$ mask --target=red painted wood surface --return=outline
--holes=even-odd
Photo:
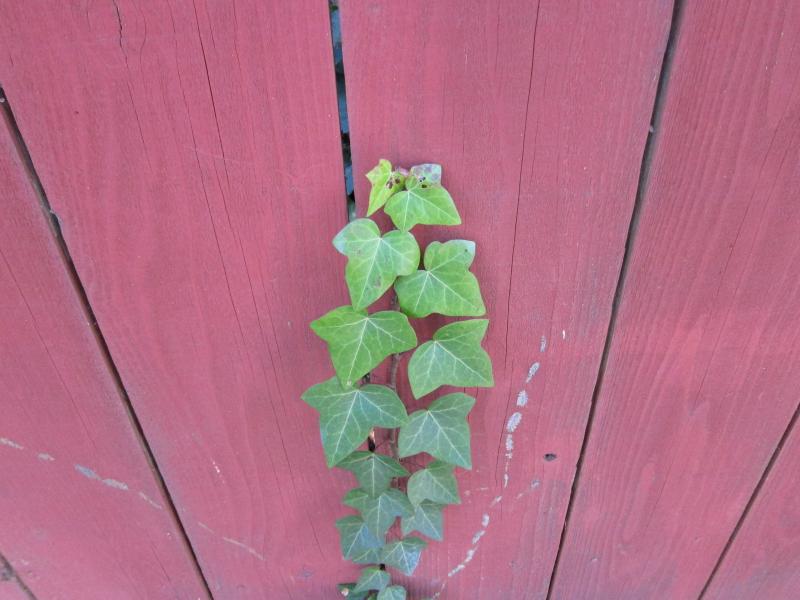
[[[652,164],[605,374],[552,598],[556,599],[697,598],[798,404],[800,345],[800,243],[800,204],[796,198],[800,183],[800,4],[787,2],[686,3]],[[798,523],[786,522],[788,536],[800,536]],[[794,596],[740,596],[781,600]]]
[[[346,300],[341,264],[329,241],[346,221],[328,9],[323,1],[209,3],[134,1],[75,3],[24,3],[2,1],[0,77],[11,101],[91,303],[213,593],[219,598],[319,598],[331,593],[344,568],[334,523],[345,484],[324,466],[314,412],[298,399],[303,389],[332,374],[325,350],[308,328],[308,321]]]
[[[442,162],[445,182],[461,210],[464,226],[438,230],[435,237],[476,239],[479,253],[475,264],[491,322],[486,345],[494,361],[496,386],[492,391],[476,390],[478,403],[472,413],[474,471],[459,473],[464,503],[445,512],[445,543],[432,543],[413,579],[414,599],[441,591],[441,598],[544,598],[556,553],[605,338],[671,14],[669,3],[489,2],[348,2],[343,2],[343,42],[359,214],[364,214],[367,195],[366,171],[382,156],[405,166],[423,161]],[[511,421],[513,450],[505,450]],[[523,391],[528,399],[524,407],[516,404]]]
[[[746,600],[754,598],[766,600],[794,599],[800,597],[800,504],[800,477],[800,430],[795,427],[777,459],[743,524],[704,596],[704,600]]]
[[[84,311],[4,121],[0,118],[0,306],[0,471],[0,552],[16,575],[0,563],[0,598],[7,600],[30,598],[16,581],[18,577],[39,600],[54,598],[116,599],[139,598],[206,598],[206,593],[183,536],[162,493]]]

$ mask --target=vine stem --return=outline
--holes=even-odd
[[[400,353],[391,354],[390,364],[389,387],[397,393],[397,378],[399,366],[402,354]],[[389,440],[390,452],[393,458],[399,459],[399,455],[397,442],[398,432],[398,428],[392,428],[389,432]],[[397,311],[399,304],[397,294],[393,294],[390,309]]]

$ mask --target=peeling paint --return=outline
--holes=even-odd
[[[540,352],[544,352],[546,349],[547,345],[547,341],[546,336],[542,335],[540,343]]]
[[[38,453],[37,456],[40,460],[45,461],[55,461],[55,458],[51,455],[47,453]]]
[[[506,430],[510,433],[513,433],[519,425],[522,419],[522,416],[520,412],[514,412],[509,418],[506,426]]]
[[[527,393],[524,389],[519,392],[519,393],[517,397],[516,404],[518,407],[522,407],[526,406],[527,403],[529,398]]]
[[[4,437],[0,437],[0,444],[4,445],[17,450],[24,450],[24,446],[21,445],[9,439]]]
[[[528,372],[528,374],[525,381],[526,384],[530,382],[540,367],[540,363],[538,362],[534,362],[531,366]]]

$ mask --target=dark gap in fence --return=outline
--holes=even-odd
[[[798,404],[794,413],[776,446],[773,451],[761,476],[754,489],[722,551],[700,593],[697,600],[702,600],[707,592],[714,578],[719,570],[731,548],[740,530],[747,518],[751,510],[778,458],[785,444],[792,432],[800,416],[800,404]]]
[[[340,12],[337,0],[329,0],[329,8],[333,57],[336,85],[338,112],[345,185],[347,217],[349,222],[356,217],[356,208],[352,170],[352,165],[345,77],[342,49],[341,22]]]
[[[168,508],[183,538],[184,545],[191,556],[196,570],[204,586],[209,598],[214,598],[205,579],[196,554],[181,520],[157,462],[112,357],[108,346],[90,303],[84,286],[80,278],[63,235],[58,216],[51,206],[32,160],[28,147],[19,128],[11,106],[2,87],[0,87],[0,106],[7,129],[13,141],[34,193],[38,199],[46,220],[50,228],[64,266],[88,323],[91,328],[100,352],[123,402],[124,407],[147,460],[167,503]]]
[[[12,582],[16,584],[22,594],[29,600],[37,600],[36,596],[20,577],[11,564],[1,552],[0,554],[0,583],[5,582]]]
[[[674,0],[673,9],[667,42],[665,46],[648,134],[643,153],[640,169],[636,196],[627,234],[624,252],[612,305],[611,313],[595,386],[593,392],[587,422],[574,477],[557,553],[550,579],[546,599],[551,600],[561,558],[562,552],[580,483],[583,465],[589,440],[592,432],[597,403],[602,386],[610,348],[616,325],[622,293],[624,289],[642,208],[647,190],[655,142],[658,136],[667,89],[671,73],[675,49],[675,44],[682,20],[684,4],[684,0]]]

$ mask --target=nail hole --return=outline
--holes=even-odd
[[[544,459],[549,462],[556,460],[557,456],[556,454],[552,453],[548,453],[544,455]]]

